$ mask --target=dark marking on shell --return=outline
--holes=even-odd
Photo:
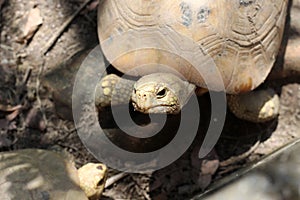
[[[210,13],[210,9],[206,7],[201,7],[203,8],[200,8],[197,14],[197,19],[199,23],[203,23],[206,22],[207,19]]]
[[[244,83],[240,85],[235,87],[235,91],[238,93],[241,93],[250,91],[252,88],[253,82],[252,77],[251,79],[249,76],[248,81],[247,83]]]
[[[192,21],[192,10],[188,4],[184,2],[183,1],[180,5],[181,10],[182,14],[182,15],[181,19],[183,20],[182,23],[183,25],[187,26],[187,27],[191,25]]]
[[[239,0],[239,4],[242,6],[249,6],[249,5],[254,3],[256,1],[254,0]]]

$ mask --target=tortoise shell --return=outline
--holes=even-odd
[[[0,193],[1,199],[26,199],[31,200],[35,199],[50,200],[58,199],[73,200],[89,200],[79,186],[79,179],[77,175],[77,171],[73,163],[66,157],[62,154],[50,151],[37,149],[23,149],[25,150],[20,150],[8,152],[0,152],[0,179],[1,183],[0,188]]]
[[[180,74],[186,79],[198,86],[218,90],[225,88],[226,92],[233,94],[253,90],[265,80],[275,61],[280,46],[283,33],[287,9],[288,0],[232,0],[228,1],[220,0],[120,0],[104,0],[99,7],[98,14],[98,33],[102,50],[107,59],[119,70],[132,75],[141,76],[152,73],[164,71],[169,68]],[[223,81],[217,81],[218,73]]]

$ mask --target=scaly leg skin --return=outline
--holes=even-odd
[[[234,95],[227,95],[227,100],[228,106],[232,113],[234,113],[238,118],[257,123],[265,122],[273,119],[277,117],[279,113],[280,102],[278,96],[273,89],[267,89],[263,90],[252,91],[248,93],[244,94]]]
[[[96,107],[100,110],[104,107],[110,106],[111,105],[115,105],[128,104],[131,98],[134,82],[136,81],[124,79],[114,74],[109,74],[102,78],[100,82],[97,84],[95,94],[95,103]]]

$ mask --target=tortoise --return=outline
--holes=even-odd
[[[129,94],[135,110],[145,113],[160,113],[177,114],[188,100],[192,91],[200,95],[207,89],[226,92],[229,108],[239,118],[255,122],[263,122],[275,118],[279,111],[279,98],[273,90],[261,90],[253,91],[265,81],[273,66],[282,40],[287,10],[288,0],[239,0],[225,1],[221,0],[211,1],[199,0],[195,1],[183,0],[175,0],[153,1],[143,0],[129,1],[105,0],[100,3],[98,10],[98,34],[103,54],[114,67],[123,73],[138,77],[140,78],[135,82],[129,81],[122,82],[122,87],[114,88],[116,83],[125,78],[114,74],[110,74],[104,77],[98,85],[96,103],[100,108],[109,104],[113,95],[117,95],[117,103],[127,103],[125,96]],[[216,70],[205,64],[208,56],[216,67]],[[217,73],[219,73],[222,81],[217,81]],[[169,70],[165,70],[162,66],[168,66]],[[201,74],[196,69],[201,69]]]
[[[35,149],[25,149],[6,152],[0,152],[0,193],[1,199],[56,199],[68,199],[73,200],[98,199],[104,187],[107,169],[105,165],[98,163],[89,163],[76,170],[74,163],[71,160],[66,154],[49,150]]]

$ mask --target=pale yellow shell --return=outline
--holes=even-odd
[[[98,32],[101,46],[105,56],[116,68],[123,72],[141,76],[146,74],[163,71],[162,66],[168,66],[181,74],[189,81],[199,86],[204,87],[208,86],[216,90],[222,89],[220,84],[224,84],[227,93],[237,93],[252,90],[262,83],[269,73],[275,61],[281,42],[286,15],[288,0],[103,0],[100,4],[98,14]],[[223,82],[217,81],[217,72],[222,78]],[[140,66],[147,66],[142,68],[136,68]],[[130,71],[135,68],[134,72]]]
[[[61,199],[68,200],[89,200],[79,186],[79,180],[75,166],[65,154],[53,152],[48,150],[36,149],[24,149],[13,151],[0,153],[0,199],[20,199],[33,200],[40,199],[57,200]]]

